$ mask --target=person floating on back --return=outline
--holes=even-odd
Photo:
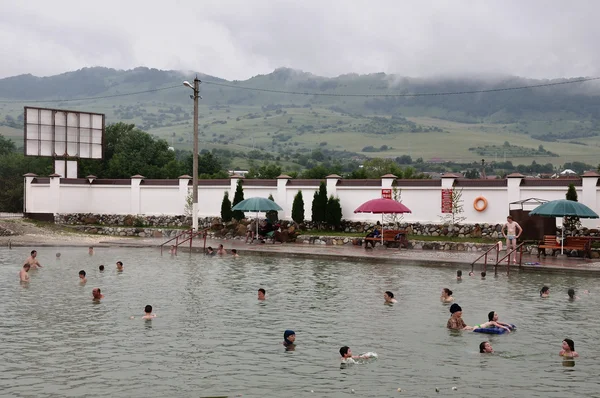
[[[31,267],[28,263],[24,264],[19,274],[20,280],[22,282],[29,282],[30,278],[28,274],[29,271]]]
[[[397,301],[394,297],[394,294],[390,291],[386,291],[384,294],[384,304],[392,304],[397,303]]]
[[[116,263],[116,267],[118,272],[122,272],[124,268],[123,267],[123,263],[121,261],[117,261]]]
[[[543,298],[548,298],[550,295],[550,290],[548,286],[543,286],[541,290],[540,291],[540,297]]]
[[[574,358],[579,357],[579,354],[575,351],[574,346],[574,341],[570,339],[564,339],[562,343],[562,349],[559,353],[560,356],[568,358]]]
[[[36,250],[32,250],[29,257],[26,259],[24,264],[29,264],[31,268],[35,269],[37,268],[41,268],[42,266],[37,259],[37,252]]]
[[[262,301],[265,300],[266,296],[265,298],[266,293],[265,289],[261,288],[259,288],[258,291],[258,300]]]
[[[87,283],[86,274],[87,273],[83,270],[82,269],[79,273],[80,284],[84,284]]]
[[[99,302],[105,296],[101,293],[101,289],[99,288],[95,288],[92,290],[93,300]]]
[[[480,353],[492,353],[494,352],[492,347],[490,343],[486,341],[481,343],[480,343],[479,347]]]
[[[295,349],[295,332],[292,330],[285,330],[284,335],[284,339],[283,344],[287,352],[288,351],[294,351]]]

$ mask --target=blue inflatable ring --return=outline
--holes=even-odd
[[[493,334],[504,334],[507,330],[503,328],[493,327],[489,327],[491,328],[481,328],[475,329],[472,331],[478,333]],[[509,329],[510,327],[511,331],[516,329],[516,326],[512,324],[509,324]]]

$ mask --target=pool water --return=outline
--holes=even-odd
[[[17,273],[31,248],[0,249],[0,395],[16,397],[46,396],[175,397],[280,397],[297,396],[316,397],[465,396],[538,397],[597,396],[599,390],[600,350],[597,341],[599,326],[600,280],[588,277],[513,272],[510,277],[468,278],[465,266],[461,284],[454,279],[457,266],[433,267],[259,257],[220,258],[197,255],[161,256],[156,249],[100,248],[90,257],[86,248],[40,248],[38,257],[44,268],[32,271],[29,286],[20,285]],[[449,308],[438,300],[443,286],[452,289],[468,325],[485,322],[489,311],[498,311],[501,321],[517,324],[518,332],[496,336],[446,330]],[[354,353],[377,352],[378,359],[340,370],[339,347],[348,344]],[[558,355],[565,337],[572,338],[581,358],[564,363]],[[282,343],[284,329],[295,329],[297,345],[295,352],[285,352]],[[158,317],[151,321],[140,320],[145,304],[152,304]],[[497,353],[490,355],[478,354],[479,342],[489,340]],[[393,306],[383,305],[383,292],[394,291],[399,302]],[[91,300],[92,287],[100,287],[106,296],[99,305]],[[551,298],[540,300],[538,292],[544,283],[551,287]],[[566,291],[574,287],[582,299],[569,303]],[[78,285],[78,270],[87,270],[88,285]],[[267,301],[260,302],[256,299],[258,287],[267,289]],[[124,272],[116,273],[115,261],[124,261]],[[98,271],[99,263],[107,265],[103,274]]]

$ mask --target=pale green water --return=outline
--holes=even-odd
[[[599,396],[600,351],[597,342],[599,326],[600,280],[594,278],[516,273],[483,281],[465,276],[459,285],[454,278],[456,268],[434,268],[259,257],[215,258],[183,254],[176,258],[161,257],[155,249],[99,249],[89,258],[86,248],[39,248],[39,261],[47,267],[32,272],[30,287],[20,286],[17,273],[30,248],[10,249],[0,249],[0,395],[19,397],[65,396],[92,397],[200,397],[204,396],[283,397],[293,396],[322,397],[429,397],[447,395],[459,397],[534,397]],[[450,312],[438,301],[441,287],[451,288],[468,324],[485,322],[489,310],[498,311],[502,320],[517,324],[520,330],[510,335],[490,336],[466,332],[455,334],[444,328]],[[340,371],[338,349],[348,344],[355,354],[370,351],[379,353],[379,360]],[[572,367],[564,367],[558,354],[564,337],[572,337],[581,356]],[[284,329],[297,331],[297,351],[285,353],[281,343]],[[139,319],[145,304],[152,304],[159,317],[149,323]],[[497,354],[484,356],[478,354],[478,343],[489,338]],[[385,289],[395,292],[400,302],[393,307],[382,305]],[[106,296],[100,305],[91,303],[91,288],[100,286]],[[541,300],[537,294],[543,283],[551,286],[551,299]],[[574,286],[582,300],[568,303],[565,290]],[[86,287],[79,286],[77,272],[86,269],[89,281]],[[267,302],[256,301],[258,286],[267,289]],[[115,261],[124,261],[126,271],[117,275]],[[104,274],[97,271],[99,263],[107,265]],[[55,251],[63,253],[60,260],[55,259]],[[593,292],[584,296],[584,288]]]

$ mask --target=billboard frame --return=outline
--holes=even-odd
[[[106,141],[106,118],[105,114],[95,112],[91,112],[41,107],[24,106],[23,120],[24,130],[24,156],[35,157],[43,157],[55,159],[74,160],[86,159],[99,160],[104,160]],[[60,112],[66,114],[77,114],[77,138],[77,152],[80,156],[80,145],[81,147],[80,135],[81,123],[80,118],[82,114],[87,115],[93,115],[100,116],[102,119],[101,129],[102,133],[102,138],[100,143],[101,147],[101,154],[99,158],[75,156],[55,155],[57,154],[49,155],[28,155],[27,152],[27,113],[28,109],[39,111],[51,111],[53,116],[52,133],[52,152],[54,153],[56,142],[55,138],[56,134],[55,114]],[[65,144],[67,143],[66,139],[67,135],[66,131],[67,125],[65,125]],[[41,125],[39,122],[37,126]]]

